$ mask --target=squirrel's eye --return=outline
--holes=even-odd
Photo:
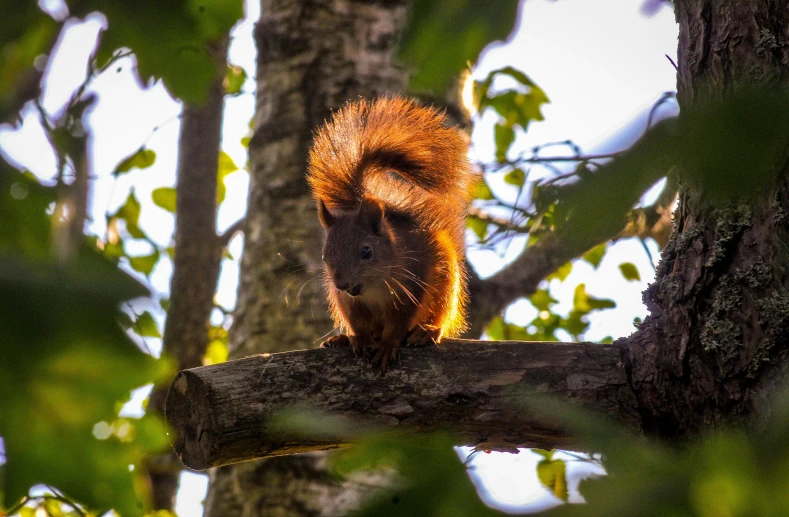
[[[361,250],[361,258],[365,260],[371,258],[372,256],[372,249],[368,246],[364,246]]]

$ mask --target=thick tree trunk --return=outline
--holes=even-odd
[[[262,1],[261,17],[255,35],[258,50],[257,99],[253,139],[250,143],[250,192],[237,305],[230,337],[231,357],[301,348],[310,343],[317,345],[320,337],[332,329],[319,277],[322,233],[305,178],[306,160],[314,129],[348,99],[400,92],[405,85],[405,73],[394,66],[395,44],[405,19],[405,0],[373,2],[336,0],[284,1]],[[267,515],[336,515],[345,513],[362,485],[347,484],[342,487],[323,473],[325,458],[312,455],[220,469],[213,473],[205,513],[212,517]],[[229,487],[245,487],[243,492]]]
[[[786,156],[774,164],[780,179],[771,192],[749,203],[710,207],[701,191],[684,189],[675,217],[676,229],[662,255],[656,281],[643,296],[651,314],[634,336],[623,342],[629,349],[628,370],[635,388],[646,431],[666,436],[676,436],[725,421],[738,421],[758,411],[777,383],[786,376],[788,366],[789,294],[786,290],[789,261],[786,250],[788,228],[784,215],[789,208],[789,186],[786,181]],[[699,101],[724,96],[743,86],[766,86],[786,89],[789,76],[789,10],[784,2],[761,0],[676,0],[675,7],[680,28],[679,47],[678,99],[683,110],[692,109]],[[747,183],[749,171],[742,171],[742,181]]]

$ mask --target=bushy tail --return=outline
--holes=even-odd
[[[363,100],[349,103],[333,115],[332,119],[317,131],[309,158],[308,179],[315,198],[323,201],[328,207],[351,210],[358,208],[366,193],[395,205],[402,205],[405,201],[391,196],[414,197],[413,189],[391,188],[399,181],[404,180],[431,196],[440,198],[443,203],[464,210],[469,200],[471,186],[474,180],[467,157],[467,138],[457,129],[444,127],[445,117],[435,108],[418,106],[414,102],[398,97],[391,97],[369,102]],[[399,177],[393,181],[392,171]]]

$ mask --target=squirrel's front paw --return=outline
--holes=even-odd
[[[342,334],[340,335],[332,336],[321,343],[320,348],[327,348],[346,347],[350,346],[355,356],[360,357],[364,350],[368,347],[368,343],[358,336],[350,336]]]
[[[329,348],[344,347],[351,346],[351,338],[346,335],[343,334],[339,335],[332,336],[325,340],[320,344],[320,348]]]
[[[398,343],[394,342],[382,341],[379,346],[375,355],[372,360],[373,366],[380,366],[382,373],[386,371],[389,364],[397,358],[398,348]]]
[[[440,340],[442,332],[440,328],[434,327],[428,327],[418,326],[414,328],[406,339],[405,346],[412,347],[420,347],[433,346],[437,345]]]

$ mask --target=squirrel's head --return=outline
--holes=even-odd
[[[357,296],[381,281],[387,274],[385,267],[391,265],[394,258],[394,249],[390,231],[384,218],[384,206],[379,200],[366,197],[357,210],[332,214],[322,201],[318,202],[319,218],[326,231],[326,237],[322,256],[329,278],[336,289],[345,292],[351,296]]]

